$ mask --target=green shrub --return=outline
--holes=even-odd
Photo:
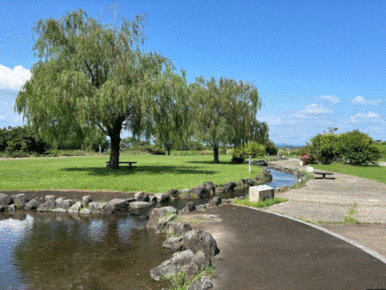
[[[382,154],[379,147],[373,140],[373,139],[366,134],[361,132],[358,130],[352,130],[354,131],[343,133],[338,136],[337,149],[343,161],[347,161],[353,165],[357,165],[366,164],[369,162],[374,162],[381,158]]]
[[[272,156],[273,155],[277,155],[278,151],[278,149],[272,141],[269,141],[267,144],[265,150],[267,155],[268,154]]]
[[[254,141],[250,141],[245,147],[244,150],[245,154],[252,157],[252,158],[256,158],[258,156],[264,156],[265,154],[265,147],[261,144],[258,143]]]
[[[329,164],[334,160],[338,159],[339,155],[337,148],[337,144],[338,136],[331,134],[318,134],[311,139],[309,144],[306,145],[310,148],[310,153],[317,162],[321,164]]]
[[[238,148],[234,148],[231,153],[232,153],[232,156],[231,163],[236,164],[240,164],[244,163],[245,160],[247,156],[244,150],[244,148],[240,147]]]

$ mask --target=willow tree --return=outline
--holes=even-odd
[[[149,92],[152,97],[152,104],[149,106],[150,110],[151,123],[153,126],[153,133],[158,143],[165,147],[169,155],[174,145],[179,145],[184,144],[186,140],[190,137],[189,130],[189,112],[190,110],[188,86],[186,80],[186,74],[184,70],[181,70],[181,77],[171,69],[167,69],[162,75],[159,75],[154,83],[155,85],[149,87],[153,88],[153,92]]]
[[[83,127],[97,127],[111,139],[110,168],[119,169],[119,158],[120,134],[125,120],[132,115],[140,116],[146,113],[147,96],[144,89],[144,85],[150,79],[161,72],[163,65],[168,65],[167,60],[158,54],[141,52],[140,47],[146,40],[143,32],[146,16],[137,15],[134,20],[127,22],[123,19],[121,28],[104,25],[93,19],[88,17],[86,13],[78,9],[59,19],[50,18],[45,20],[41,19],[34,25],[33,30],[37,39],[33,48],[37,52],[40,59],[32,68],[32,78],[26,82],[16,99],[15,110],[25,118],[33,129],[41,135],[54,139],[68,134],[69,130],[76,122]]]
[[[219,163],[219,148],[220,144],[231,144],[239,136],[240,128],[235,125],[235,120],[242,120],[249,116],[248,118],[252,118],[256,116],[257,111],[261,106],[261,104],[256,87],[249,83],[238,82],[232,79],[220,78],[218,82],[212,77],[209,81],[201,77],[196,79],[196,83],[191,84],[192,96],[192,126],[195,138],[212,146],[214,154],[214,163]]]

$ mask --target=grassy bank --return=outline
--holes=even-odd
[[[205,181],[212,181],[218,184],[223,184],[230,181],[238,181],[242,178],[252,178],[261,172],[261,167],[253,167],[249,175],[247,164],[230,164],[231,155],[220,155],[221,164],[212,164],[213,156],[208,155],[188,156],[156,156],[152,155],[132,156],[122,154],[120,161],[137,161],[136,166],[134,170],[121,169],[117,170],[111,170],[105,167],[109,156],[103,156],[75,158],[15,159],[0,161],[0,190],[19,190],[68,189],[124,191],[164,192],[172,188],[177,189],[189,188],[199,185]]]
[[[386,166],[371,166],[373,165],[365,166],[354,166],[347,164],[337,164],[323,165],[315,164],[309,165],[317,169],[324,170],[334,172],[346,174],[375,180],[386,184]]]

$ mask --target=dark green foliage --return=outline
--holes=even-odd
[[[231,163],[236,164],[240,164],[244,163],[247,156],[245,152],[243,147],[237,147],[239,148],[234,148],[232,151],[232,156]]]
[[[265,149],[267,154],[272,155],[270,156],[274,155],[277,155],[278,149],[272,141],[268,141],[268,142]]]
[[[7,128],[0,129],[0,151],[5,152],[10,156],[18,156],[23,153],[32,154],[30,153],[44,154],[51,146],[46,143],[42,141],[38,141],[33,132],[26,127],[12,127],[10,126]]]
[[[319,164],[329,164],[333,161],[339,159],[339,154],[337,150],[337,139],[338,139],[337,135],[329,134],[318,134],[311,139],[309,144],[307,144],[311,154]]]
[[[381,152],[379,146],[373,140],[373,139],[366,134],[361,132],[358,130],[353,130],[353,131],[345,133],[338,135],[338,152],[341,157],[344,161],[348,161],[350,164],[357,165],[366,164],[369,162],[374,162],[378,160],[381,156]]]

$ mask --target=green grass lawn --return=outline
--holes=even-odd
[[[375,180],[386,184],[386,166],[354,166],[347,164],[333,164],[327,165],[311,164],[310,166],[314,167],[315,169],[319,169],[328,171],[341,173],[356,176]]]
[[[223,184],[230,181],[238,181],[242,178],[250,178],[261,173],[261,168],[253,166],[249,175],[247,164],[230,164],[231,155],[220,155],[221,164],[212,164],[213,156],[158,156],[148,155],[136,156],[120,155],[120,161],[137,161],[135,170],[122,169],[112,170],[105,167],[109,156],[95,157],[65,158],[30,159],[0,160],[0,190],[18,190],[69,189],[96,190],[108,190],[130,192],[130,191],[163,192],[173,188],[178,189],[190,188],[201,184],[205,181],[211,181],[218,184]]]

